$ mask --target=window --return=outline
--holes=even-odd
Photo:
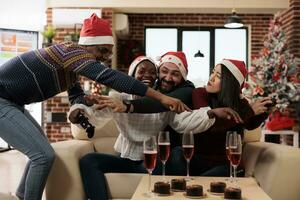
[[[246,29],[227,29],[223,28],[225,29],[216,29],[215,32],[215,64],[224,58],[228,58],[242,60],[246,62],[247,60],[247,34]]]
[[[200,87],[205,85],[207,83],[209,75],[210,63],[210,32],[208,31],[199,31],[195,30],[197,31],[183,31],[182,34],[182,50],[186,55],[187,60],[188,64],[188,80],[192,81],[195,85],[196,87]],[[199,49],[202,54],[203,52],[204,57],[197,57],[193,56],[199,51]]]
[[[215,64],[224,58],[244,60],[246,64],[248,60],[248,30],[246,27],[238,29],[228,29],[221,27],[145,27],[145,41],[146,55],[155,58],[162,55],[168,51],[182,51],[186,54],[189,70],[188,79],[194,83],[196,87],[200,87],[206,84],[209,78],[209,75]],[[199,50],[205,57],[193,57]]]
[[[177,46],[177,39],[178,41],[177,34],[177,29],[175,28],[147,28],[145,32],[145,37],[147,38],[145,41],[146,51],[146,55],[151,57],[154,59],[158,56],[162,55],[168,51],[177,51],[178,47]]]

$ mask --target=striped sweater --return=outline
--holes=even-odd
[[[99,83],[103,84],[121,92],[122,92],[144,96],[147,90],[147,86],[121,72],[106,67],[98,61],[96,61],[95,57],[79,46],[69,42],[28,52],[15,57],[0,66],[0,97],[10,100],[20,105],[28,104],[42,101],[54,96],[59,93],[68,90],[69,95],[72,103],[82,103],[82,98],[84,94],[77,80],[78,75],[84,76]]]

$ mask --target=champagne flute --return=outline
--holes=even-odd
[[[156,138],[155,136],[151,136],[151,137],[143,142],[144,161],[144,164],[147,170],[149,175],[148,192],[144,194],[146,195],[144,196],[151,197],[155,197],[155,195],[151,190],[151,175],[156,165],[157,153],[157,145]]]
[[[237,167],[240,163],[242,151],[242,146],[241,135],[237,134],[231,134],[229,137],[229,144],[230,160],[232,167],[233,165],[234,172],[233,170],[234,178],[234,182],[237,182],[236,177],[236,171]]]
[[[229,136],[232,134],[238,134],[234,131],[227,131],[226,136],[226,141],[225,145],[226,151],[226,155],[229,162],[230,171],[230,175],[229,178],[224,179],[227,181],[230,180],[231,183],[233,180],[232,171],[232,167],[230,159],[230,155],[229,142]]]
[[[189,169],[190,161],[193,155],[194,149],[194,137],[193,132],[183,133],[182,144],[183,149],[185,160],[186,158],[187,164],[187,175],[186,179],[187,181],[192,180],[192,179],[189,174]]]
[[[160,159],[162,163],[162,171],[163,179],[165,182],[165,165],[167,160],[168,160],[170,153],[170,145],[169,132],[167,131],[160,131],[159,134],[158,138],[159,154]]]

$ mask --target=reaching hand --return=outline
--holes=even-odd
[[[268,107],[272,106],[273,102],[272,103],[271,97],[266,97],[262,98],[258,100],[257,100],[253,103],[251,105],[252,110],[254,111],[255,115],[258,115],[268,111]]]
[[[79,108],[78,108],[74,110],[69,113],[69,118],[70,122],[74,124],[78,123],[78,117],[80,113],[83,114],[84,114],[84,110]]]
[[[97,108],[98,110],[108,107],[112,109],[113,109],[114,112],[118,112],[122,113],[126,111],[126,107],[123,103],[123,102],[117,99],[112,98],[108,97],[107,97],[102,96],[97,99],[99,100],[98,103]]]
[[[101,97],[103,96],[92,94],[94,95],[88,95],[84,96],[85,100],[87,104],[87,105],[91,106],[95,104],[97,104],[101,101]]]
[[[161,100],[162,105],[163,104],[172,111],[177,112],[175,113],[180,113],[186,111],[191,111],[191,109],[178,99],[174,98],[164,95],[163,96]]]
[[[243,121],[237,112],[232,109],[228,107],[224,108],[217,108],[209,110],[208,112],[212,113],[214,116],[224,119],[229,119],[227,120],[234,119],[236,123],[243,123]]]
[[[159,92],[152,89],[153,88],[148,88],[146,92],[146,96],[159,100],[163,105],[172,111],[177,112],[175,113],[180,113],[186,110],[187,111],[191,111],[185,104],[178,99],[167,96]]]

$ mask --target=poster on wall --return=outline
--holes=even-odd
[[[14,29],[4,29],[0,28],[0,66],[5,62],[11,58],[21,54],[28,51],[35,49],[38,47],[38,32],[34,31],[12,30]]]
[[[28,51],[33,50],[38,48],[38,32],[34,31],[29,31],[10,29],[6,29],[0,28],[0,70],[3,63],[16,56]],[[36,104],[25,105],[26,108],[37,121],[40,125],[41,123],[42,116],[41,103],[34,103]],[[4,142],[0,137],[0,150],[2,146],[2,148],[6,148],[7,146],[6,142]]]

